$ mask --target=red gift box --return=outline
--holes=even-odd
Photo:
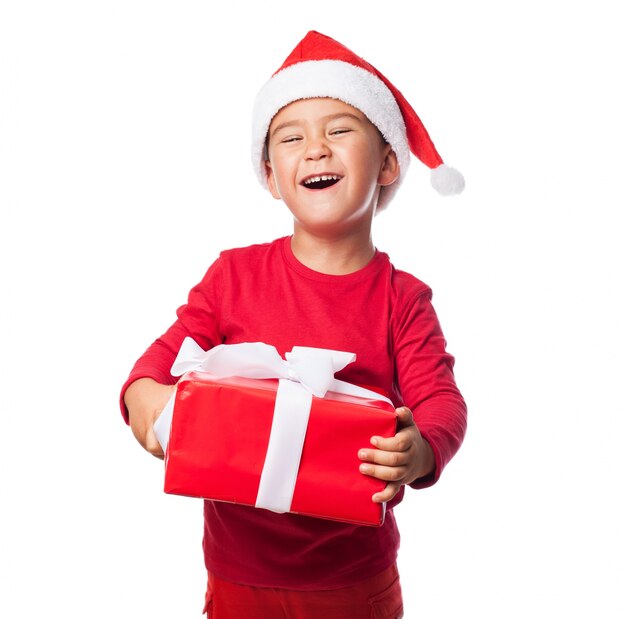
[[[272,427],[278,383],[277,379],[256,379],[241,377],[218,378],[209,373],[193,371],[186,374],[178,383],[166,457],[165,492],[169,493],[255,506]],[[384,505],[372,502],[372,495],[384,489],[386,482],[362,474],[359,469],[358,449],[369,446],[371,436],[393,436],[396,431],[396,413],[390,402],[328,391],[323,398],[312,396],[310,414],[289,512],[358,524],[381,525],[384,519]]]

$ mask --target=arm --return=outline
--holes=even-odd
[[[124,403],[128,411],[130,426],[135,437],[145,450],[158,458],[163,459],[164,455],[161,447],[157,440],[153,430],[153,425],[175,390],[175,385],[163,385],[150,378],[140,378],[130,384],[123,395]]]
[[[215,300],[221,299],[219,265],[217,260],[209,269],[201,282],[190,291],[187,304],[180,307],[177,311],[177,319],[163,335],[152,343],[135,364],[121,390],[120,399],[120,408],[125,421],[130,425],[134,435],[142,446],[155,457],[163,458],[163,453],[153,431],[153,425],[175,389],[176,380],[171,374],[170,370],[185,337],[190,336],[204,348],[209,349],[220,341],[216,304]]]
[[[358,456],[365,462],[361,466],[364,473],[389,482],[385,491],[373,496],[374,501],[387,501],[394,497],[405,483],[416,489],[430,486],[438,480],[443,469],[461,445],[466,430],[466,405],[456,385],[453,373],[454,358],[445,351],[446,343],[437,317],[430,301],[431,295],[429,288],[425,289],[408,303],[397,302],[391,320],[398,391],[406,407],[399,408],[398,431],[390,440],[373,437],[371,442],[377,449],[361,449]]]

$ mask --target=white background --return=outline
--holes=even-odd
[[[375,221],[374,240],[397,264],[430,284],[471,416],[467,440],[435,488],[410,494],[397,511],[403,536],[400,563],[408,618],[626,617],[624,498],[626,407],[623,396],[625,335],[624,253],[625,163],[624,33],[617,2],[537,1],[338,2],[78,1],[0,3],[0,221],[1,281],[0,616],[12,619],[51,616],[74,618],[199,618],[204,590],[201,502],[162,494],[162,464],[140,449],[116,407],[119,389],[135,359],[174,319],[174,311],[221,249],[274,239],[291,231],[286,209],[258,187],[249,162],[249,117],[254,94],[309,29],[317,29],[348,45],[390,77],[417,109],[445,160],[465,173],[468,188],[460,198],[442,199],[429,187],[427,171],[415,161],[394,203]]]

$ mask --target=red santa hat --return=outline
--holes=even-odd
[[[411,152],[425,165],[431,169],[431,184],[442,196],[462,193],[465,184],[463,176],[456,170],[444,164],[424,126],[414,110],[399,90],[373,66],[333,39],[311,30],[295,48],[257,95],[253,108],[252,151],[253,164],[261,184],[267,188],[267,174],[265,166],[265,143],[270,124],[274,116],[285,106],[294,101],[309,98],[326,97],[338,99],[360,110],[379,130],[396,154],[400,168],[399,178],[390,186],[382,187],[378,205],[379,210],[387,205],[404,178],[409,165]]]

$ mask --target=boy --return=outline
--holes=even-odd
[[[405,174],[411,151],[434,170],[433,185],[443,194],[463,190],[462,176],[443,164],[418,117],[397,89],[370,65],[332,39],[310,31],[257,96],[253,119],[253,162],[262,183],[291,210],[294,222],[293,235],[270,243],[223,252],[177,313],[179,319],[140,357],[122,391],[122,409],[137,439],[153,456],[164,457],[151,427],[174,389],[170,368],[184,337],[191,336],[205,350],[222,343],[261,341],[275,346],[281,355],[298,345],[356,352],[356,361],[337,374],[336,378],[385,390],[398,408],[398,433],[392,438],[375,437],[358,452],[361,473],[389,482],[372,500],[387,503],[387,516],[382,527],[360,526],[218,502],[205,501],[204,551],[209,577],[206,610],[212,618],[331,618],[402,617],[402,600],[396,565],[399,536],[392,508],[401,501],[406,484],[418,489],[434,483],[463,440],[467,411],[452,374],[453,359],[445,350],[445,342],[430,300],[431,290],[415,278],[393,268],[387,256],[375,249],[370,233],[374,214],[388,204]]]

